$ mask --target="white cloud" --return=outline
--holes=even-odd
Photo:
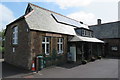
[[[0,30],[2,30],[2,27],[4,29],[6,25],[7,24],[14,20],[15,18],[12,11],[4,5],[2,4],[0,4]]]
[[[72,7],[81,7],[82,6],[83,7],[88,6],[93,3],[95,2],[99,3],[103,2],[104,3],[117,2],[120,0],[42,0],[48,2],[53,2],[60,6],[61,9],[64,9]]]
[[[1,0],[1,2],[45,2],[45,0]]]
[[[111,2],[119,2],[119,0],[93,0],[93,2],[105,2],[103,3],[108,2],[108,3]]]
[[[53,2],[60,6],[60,8],[65,9],[71,7],[76,7],[85,6],[89,5],[92,1],[93,0],[44,0],[48,2]]]
[[[67,16],[76,20],[81,21],[86,24],[91,25],[92,24],[96,24],[96,20],[97,20],[96,16],[92,13],[89,13],[82,11],[78,12],[72,13],[68,15]]]

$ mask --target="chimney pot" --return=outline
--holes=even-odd
[[[100,25],[101,25],[101,19],[97,19],[97,24]]]

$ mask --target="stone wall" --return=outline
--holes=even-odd
[[[119,21],[117,22],[109,23],[98,25],[96,25],[90,26],[90,29],[93,30],[94,35],[95,37],[100,39],[107,38],[120,38],[120,33],[119,35],[120,31],[120,22]]]
[[[46,61],[46,65],[53,65],[51,64],[55,65],[54,64],[64,63],[68,60],[66,60],[67,52],[67,36],[65,35],[58,34],[46,32],[32,31],[31,32],[31,51],[33,61],[34,59],[37,55],[44,55],[44,53],[42,53],[42,37],[49,36],[50,38],[50,55],[46,56],[47,57],[51,58],[53,53],[53,50],[55,50],[58,57],[60,56],[63,58],[59,59],[55,59],[57,60],[53,62],[51,59],[47,62]],[[63,51],[64,49],[63,54],[58,54],[57,51],[57,41],[59,37],[60,39],[60,37],[64,39],[63,46]]]
[[[106,46],[108,47],[105,48],[105,52],[106,56],[116,57],[120,57],[120,38],[116,39],[103,39],[106,43],[107,41]],[[112,47],[117,47],[117,50],[112,50]]]
[[[7,26],[7,28],[5,36],[5,52],[4,57],[5,61],[16,66],[18,66],[26,69],[30,69],[29,64],[28,65],[29,61],[30,57],[31,59],[30,50],[30,39],[29,35],[30,35],[29,29],[24,19],[22,19],[18,21],[11,24]],[[18,27],[18,43],[17,45],[13,45],[12,42],[13,27],[17,25]],[[13,52],[13,48],[15,48],[15,52]]]

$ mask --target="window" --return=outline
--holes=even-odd
[[[86,30],[83,30],[83,34],[85,34],[83,36],[87,35],[86,34]]]
[[[58,54],[64,53],[63,52],[63,38],[58,38]]]
[[[81,29],[81,34],[80,35],[84,37],[92,37],[92,31],[87,30],[83,29]]]
[[[46,54],[47,55],[49,55],[50,51],[50,37],[43,37],[42,42],[42,52]]]
[[[89,33],[90,37],[92,37],[92,32]]]
[[[15,52],[15,48],[13,46],[13,52]]]
[[[15,44],[18,44],[18,26],[15,26],[13,29],[13,42],[11,43]]]

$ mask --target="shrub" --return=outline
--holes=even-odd
[[[95,61],[95,57],[91,57],[91,61]]]
[[[1,53],[4,52],[4,48],[2,47],[0,47],[0,51]]]
[[[98,55],[98,59],[101,59],[103,57],[99,56]]]
[[[83,60],[82,63],[82,64],[86,64],[87,62],[87,60]]]

